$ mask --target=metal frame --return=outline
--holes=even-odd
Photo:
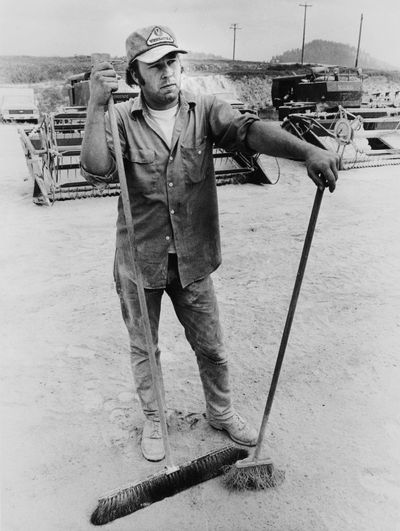
[[[324,149],[332,150],[340,155],[341,169],[348,169],[372,166],[378,166],[400,164],[400,109],[387,109],[371,110],[360,108],[350,110],[339,106],[338,111],[329,113],[307,113],[289,114],[282,123],[282,127],[296,136]]]
[[[76,108],[70,107],[61,112],[48,114],[36,128],[29,130],[19,129],[20,136],[30,174],[34,182],[33,201],[38,204],[50,205],[58,200],[80,199],[86,197],[98,197],[120,195],[120,186],[118,182],[113,182],[107,185],[104,189],[100,190],[83,179],[80,173],[80,153],[86,118],[86,111],[83,107]],[[257,163],[258,155],[252,155],[239,152],[230,152],[214,147],[213,154],[217,185],[232,183],[242,183],[247,181],[256,182],[271,183],[265,171]]]

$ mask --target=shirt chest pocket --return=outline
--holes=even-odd
[[[182,144],[180,148],[181,150],[182,162],[185,181],[188,184],[194,184],[203,181],[209,173],[210,165],[210,154],[207,148],[207,137],[205,137],[194,145],[191,146]],[[211,168],[212,166],[212,157],[211,159]]]
[[[156,155],[154,150],[146,149],[129,149],[126,155],[125,162],[127,173],[127,175],[131,177],[131,182],[134,190],[144,193],[151,193],[156,191],[157,184]]]

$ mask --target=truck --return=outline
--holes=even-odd
[[[40,115],[39,110],[36,104],[34,92],[33,88],[23,88],[11,86],[6,87],[0,87],[0,120],[3,122],[22,123],[21,122],[37,124],[39,121]]]
[[[321,111],[329,111],[339,106],[346,107],[360,107],[362,100],[362,74],[361,69],[348,68],[333,66],[316,65],[311,67],[309,73],[296,74],[276,77],[272,82],[271,94],[273,105],[278,111],[280,120],[293,113]]]

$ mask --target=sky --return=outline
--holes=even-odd
[[[299,4],[312,4],[307,10],[306,42],[316,39],[321,39],[339,42],[357,47],[361,14],[363,14],[361,49],[372,56],[400,68],[400,0],[291,0],[145,0],[140,2],[136,0],[0,0],[1,11],[0,32],[0,55],[89,55],[93,53],[108,53],[119,56],[125,56],[125,39],[135,29],[153,24],[165,24],[172,28],[177,35],[180,46],[190,51],[210,53],[232,59],[233,51],[233,32],[231,25],[237,23],[240,29],[236,33],[236,60],[266,61],[288,49],[301,48],[305,8]]]

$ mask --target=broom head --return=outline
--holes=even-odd
[[[225,474],[223,478],[223,484],[230,490],[242,491],[245,490],[261,490],[278,486],[282,484],[285,476],[283,471],[276,470],[270,458],[253,460],[252,458],[242,459],[232,465],[225,468]]]
[[[97,507],[91,517],[91,523],[95,525],[102,525],[124,516],[128,515],[153,503],[174,495],[182,491],[222,474],[225,468],[230,466],[238,460],[243,459],[248,456],[247,450],[232,445],[214,451],[181,466],[167,469],[142,481],[109,493],[99,499]]]

